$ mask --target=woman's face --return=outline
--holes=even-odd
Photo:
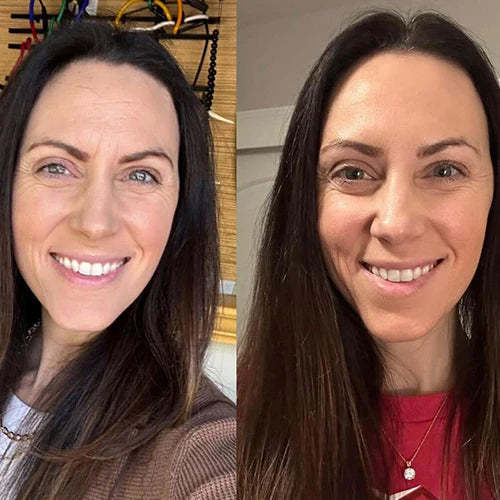
[[[332,97],[322,135],[319,159],[319,230],[325,261],[334,282],[360,315],[370,332],[378,339],[391,342],[420,339],[451,313],[473,278],[480,257],[493,191],[493,170],[489,150],[487,122],[480,98],[468,76],[456,66],[431,56],[418,53],[405,54],[385,53],[367,60],[352,71]],[[428,266],[445,259],[426,274]],[[366,269],[364,263],[384,270]]]
[[[69,66],[50,81],[41,94],[31,114],[21,146],[12,199],[15,258],[21,274],[52,320],[62,328],[87,332],[97,332],[109,326],[138,296],[150,280],[158,264],[168,239],[178,200],[179,184],[178,166],[179,128],[175,108],[169,92],[151,76],[129,65],[115,65],[94,61],[80,61]]]

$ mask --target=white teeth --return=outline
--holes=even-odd
[[[81,262],[79,265],[79,269],[77,272],[81,274],[89,276],[90,274],[91,276],[91,264],[87,262]]]
[[[435,263],[431,265],[427,265],[422,268],[418,267],[413,270],[412,269],[398,270],[391,269],[387,270],[383,268],[377,268],[376,266],[372,266],[368,265],[369,270],[375,275],[380,277],[385,280],[393,282],[407,282],[415,280],[426,274],[431,270],[438,264]]]
[[[103,273],[103,268],[102,264],[98,263],[94,263],[93,265],[92,263],[91,272],[92,276],[101,276]]]
[[[413,272],[410,270],[404,270],[400,271],[400,281],[403,282],[408,282],[413,280]]]
[[[67,257],[62,257],[56,254],[52,254],[56,261],[68,269],[70,269],[77,273],[87,276],[99,276],[108,274],[114,271],[125,263],[125,259],[119,262],[109,263],[96,263],[92,264],[88,262],[79,262],[73,258],[72,260]]]
[[[387,273],[387,280],[394,282],[399,282],[400,280],[400,271],[398,270],[388,270]]]

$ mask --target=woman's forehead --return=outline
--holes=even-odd
[[[25,138],[29,140],[39,140],[38,136],[47,136],[47,125],[50,125],[50,135],[56,138],[75,134],[76,129],[82,138],[94,136],[95,140],[100,140],[97,136],[127,140],[132,139],[142,142],[150,138],[154,143],[167,142],[170,149],[177,149],[179,144],[179,128],[176,111],[171,95],[165,87],[146,73],[130,65],[115,65],[94,61],[82,61],[71,65],[54,77],[42,92],[32,112],[27,126]]]
[[[431,55],[420,53],[384,53],[364,61],[350,72],[337,89],[332,93],[323,131],[323,142],[332,138],[353,139],[368,135],[365,139],[385,141],[397,140],[406,141],[410,138],[418,144],[448,137],[466,137],[483,148],[488,148],[488,132],[486,115],[479,96],[472,82],[466,73],[456,65]]]

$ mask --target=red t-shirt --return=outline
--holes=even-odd
[[[390,492],[390,500],[441,500],[444,494],[441,490],[442,461],[448,403],[453,394],[451,393],[411,465],[416,472],[414,480],[407,480],[402,476],[406,465],[383,434],[384,452],[390,466]],[[397,396],[385,394],[382,397],[382,423],[384,430],[405,459],[410,460],[420,444],[447,393],[438,393],[418,396]],[[460,439],[458,435],[458,415],[456,415],[452,426],[449,471],[446,481],[447,499],[464,500],[463,479],[458,469],[457,452]],[[397,405],[397,417],[399,424],[399,440],[394,428],[393,415],[388,409]],[[481,492],[480,500],[494,500],[486,485]],[[382,459],[373,465],[379,468],[383,466]],[[374,488],[381,492],[380,484]]]

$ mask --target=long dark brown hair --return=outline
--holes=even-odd
[[[468,500],[479,500],[480,485],[486,481],[496,498],[500,498],[500,264],[498,153],[500,137],[500,92],[494,70],[484,51],[465,30],[444,16],[433,12],[420,13],[406,18],[394,11],[366,11],[351,22],[328,46],[312,70],[298,98],[288,131],[276,180],[269,200],[259,256],[251,309],[239,360],[238,393],[239,499],[306,499],[359,500],[375,498],[371,488],[374,484],[373,460],[378,460],[371,450],[384,448],[380,432],[380,398],[387,371],[383,355],[358,314],[344,298],[328,276],[321,249],[317,225],[318,215],[317,166],[322,128],[332,92],[349,70],[365,58],[387,51],[419,51],[451,62],[465,71],[472,81],[482,101],[488,122],[490,151],[495,180],[494,197],[489,214],[484,244],[476,273],[458,305],[457,326],[453,349],[454,395],[447,426],[444,457],[449,453],[451,416],[460,408],[460,441],[458,462],[462,464],[464,486]],[[469,343],[463,331],[466,323],[473,337]],[[387,472],[385,492],[390,489]]]
[[[14,260],[11,215],[12,186],[22,138],[31,112],[40,93],[56,74],[75,61],[94,60],[116,65],[130,65],[147,73],[167,88],[174,102],[180,129],[179,173],[180,179],[179,200],[168,242],[153,277],[134,302],[107,328],[80,349],[78,355],[50,382],[34,406],[49,409],[40,432],[14,472],[12,487],[19,488],[18,500],[82,498],[101,463],[122,456],[147,443],[161,431],[181,423],[189,414],[200,379],[204,354],[212,332],[219,282],[218,244],[212,142],[207,115],[172,56],[153,38],[145,34],[118,31],[106,23],[86,21],[59,30],[35,48],[15,73],[0,96],[0,259],[2,270],[0,277],[0,407],[4,406],[9,393],[19,378],[23,364],[20,353],[27,330],[41,315],[40,303],[23,280]]]

